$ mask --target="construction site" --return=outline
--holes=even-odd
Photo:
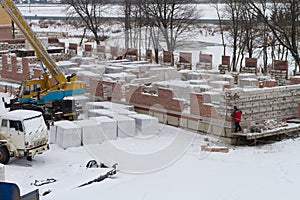
[[[300,127],[300,76],[292,75],[288,61],[284,60],[274,60],[266,76],[262,74],[258,59],[254,58],[246,58],[244,63],[239,72],[230,71],[230,56],[219,56],[220,63],[214,63],[214,55],[207,52],[196,52],[178,51],[174,67],[169,51],[162,51],[159,64],[154,62],[152,50],[148,49],[140,56],[138,49],[133,48],[125,50],[119,46],[99,45],[89,42],[80,45],[76,42],[64,43],[64,34],[51,32],[37,32],[34,38],[30,29],[25,28],[25,36],[20,27],[15,30],[11,25],[11,18],[1,6],[0,11],[0,92],[4,94],[3,104],[9,104],[10,99],[18,97],[21,102],[33,102],[47,105],[51,103],[47,111],[53,108],[53,114],[48,120],[50,152],[53,144],[64,150],[85,146],[94,155],[99,153],[101,160],[111,166],[116,161],[126,172],[139,171],[140,167],[127,166],[122,158],[111,160],[98,152],[104,146],[95,148],[95,144],[116,143],[119,139],[138,138],[152,138],[159,135],[165,128],[171,136],[173,131],[178,135],[178,130],[187,131],[192,134],[191,138],[198,134],[204,137],[208,136],[210,141],[218,141],[222,146],[211,146],[206,142],[197,143],[198,150],[206,152],[229,152],[235,146],[268,144],[288,138],[298,138]],[[234,105],[242,111],[241,131],[235,133],[232,115]],[[53,95],[59,95],[65,100],[71,100],[71,110],[65,113],[66,104],[60,107],[52,102],[57,100]],[[149,164],[140,171],[146,171],[156,170],[161,167]],[[187,140],[186,146],[191,140],[184,137],[183,141]],[[40,67],[41,59],[46,68]],[[0,112],[7,112],[8,108],[3,108]],[[54,68],[52,62],[57,63]],[[46,51],[41,48],[39,42]],[[10,162],[21,162],[13,160]]]

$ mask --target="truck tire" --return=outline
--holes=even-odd
[[[4,164],[4,165],[8,163],[10,158],[9,152],[8,151],[6,147],[4,146],[0,146],[0,163]]]
[[[27,160],[30,161],[32,161],[32,156],[27,156]]]

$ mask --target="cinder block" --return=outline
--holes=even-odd
[[[134,119],[135,119],[136,129],[138,137],[139,136],[149,136],[158,134],[163,125],[159,123],[157,118],[147,115],[141,114],[137,114],[135,115],[130,115],[128,116]]]
[[[174,126],[179,126],[179,118],[174,116],[167,115],[167,124]]]
[[[98,127],[102,130],[101,133],[103,133],[103,140],[112,140],[117,138],[117,121],[108,117],[104,116],[100,117],[95,117],[90,119],[96,120],[98,125],[96,126]]]
[[[77,147],[81,145],[81,131],[76,124],[70,121],[59,121],[61,122],[56,124],[57,127],[56,132],[57,132],[56,139],[56,144],[62,148],[75,147]]]
[[[117,121],[117,137],[122,137],[120,138],[128,137],[132,137],[136,136],[136,130],[135,121],[134,119],[127,116],[121,115],[115,115],[113,119]]]

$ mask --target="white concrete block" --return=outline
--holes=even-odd
[[[90,119],[97,121],[98,127],[102,130],[103,136],[102,134],[103,140],[112,140],[117,138],[117,121],[108,117],[104,116],[100,117],[95,117]]]
[[[153,117],[148,115],[142,114],[138,114],[134,115],[130,115],[131,118],[135,119],[136,129],[136,134],[139,136],[152,136],[158,134],[160,130],[162,125],[158,123],[158,118]]]
[[[60,121],[60,123],[55,125],[57,126],[57,129],[56,144],[62,148],[75,147],[77,147],[81,145],[81,132],[80,130],[74,122],[68,121]]]
[[[82,143],[83,145],[92,144],[99,144],[104,141],[105,141],[103,130],[100,128],[96,120],[91,119],[87,120],[77,121],[75,122],[80,128],[82,136]]]
[[[136,130],[135,121],[134,119],[124,115],[118,115],[114,116],[114,118],[117,122],[117,127],[118,125],[117,132],[117,136],[122,138],[127,137],[132,137],[136,135]]]
[[[91,117],[106,116],[112,118],[116,115],[113,111],[105,109],[90,109],[92,110],[88,110],[88,115],[89,119]]]

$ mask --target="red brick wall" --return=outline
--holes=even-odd
[[[10,26],[6,26],[2,25],[1,27],[0,25],[0,39],[10,39],[14,38],[11,36],[13,36],[12,31],[12,27]]]
[[[166,63],[172,63],[172,52],[168,51],[165,51],[164,49],[163,54],[163,62]]]
[[[78,44],[74,43],[69,43],[69,49],[71,50],[75,50],[76,51],[76,55],[77,53]]]
[[[91,52],[93,49],[92,45],[90,44],[85,44],[85,51],[87,51]]]
[[[278,86],[278,82],[274,80],[268,80],[263,83],[263,87],[274,87]]]
[[[228,65],[228,66],[230,70],[230,56],[222,56],[222,65]]]
[[[8,69],[8,56],[6,55],[2,55],[2,69],[0,72],[2,78],[4,78],[19,81],[26,80],[30,78],[29,65],[29,59],[25,57],[23,58],[22,59],[22,66],[18,67],[22,69],[21,73],[18,69],[17,62],[17,57],[15,56],[11,56],[11,69]]]
[[[204,98],[203,94],[197,93],[190,93],[190,114],[204,117],[217,119],[224,120],[224,117],[218,114],[214,107],[208,104],[204,104]],[[227,119],[227,121],[231,121],[231,119]]]
[[[209,63],[212,64],[212,58],[213,58],[211,54],[202,54],[200,51],[199,58],[199,62]]]
[[[162,107],[167,110],[171,111],[182,112],[183,110],[183,102],[182,100],[174,99],[174,94],[173,90],[165,88],[159,88],[158,90],[158,94],[154,95],[143,93],[143,90],[141,86],[133,85],[129,85],[129,90],[126,94],[126,101],[129,103],[142,105],[150,107],[156,107],[160,108]]]
[[[288,61],[278,60],[274,60],[273,68],[276,70],[288,70]]]
[[[188,63],[192,63],[192,53],[180,52],[179,53],[179,62]]]
[[[297,77],[291,77],[290,80],[290,84],[293,85],[300,84],[300,76],[295,76]]]

